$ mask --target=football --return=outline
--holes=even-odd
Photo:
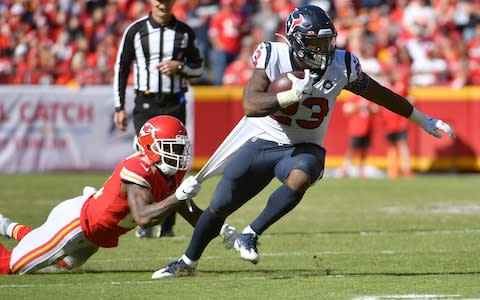
[[[274,92],[276,93],[284,91],[291,89],[292,82],[288,78],[286,74],[291,73],[297,77],[303,79],[304,77],[304,71],[295,70],[293,71],[281,74],[275,79],[271,82],[267,89],[267,92]]]

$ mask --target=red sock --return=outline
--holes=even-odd
[[[11,274],[10,266],[11,250],[7,249],[1,244],[0,245],[0,274],[5,275]]]
[[[20,241],[26,235],[33,230],[29,227],[24,225],[18,224],[13,228],[12,233],[12,238],[18,241]]]

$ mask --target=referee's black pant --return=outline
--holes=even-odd
[[[142,92],[136,92],[135,103],[133,114],[133,120],[136,133],[138,133],[145,122],[151,118],[160,115],[169,115],[178,118],[184,125],[186,121],[186,108],[184,96],[179,94],[158,94],[156,93],[146,94]]]

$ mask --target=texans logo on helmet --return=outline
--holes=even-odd
[[[286,34],[290,34],[296,27],[301,25],[305,20],[303,15],[301,14],[299,14],[299,17],[293,17],[293,18],[289,20],[289,26],[288,33]]]

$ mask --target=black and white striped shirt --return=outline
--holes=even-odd
[[[116,108],[123,108],[125,103],[125,93],[129,74],[133,62],[133,80],[135,90],[152,93],[180,93],[185,91],[187,86],[184,77],[190,78],[199,77],[203,71],[203,60],[198,49],[194,32],[188,25],[180,21],[173,16],[169,23],[165,25],[161,25],[154,20],[150,14],[133,22],[125,31],[121,41],[116,60],[114,79],[114,102]],[[160,61],[177,60],[183,62],[184,66],[181,72],[177,72],[170,76],[162,74],[156,66]]]

